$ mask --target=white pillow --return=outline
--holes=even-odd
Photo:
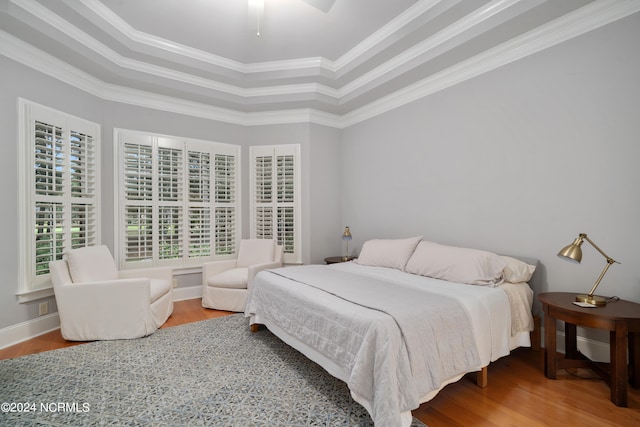
[[[516,283],[529,282],[532,276],[535,271],[536,267],[514,258],[506,256],[501,256],[502,259],[506,261],[506,265],[504,269],[504,278],[506,282],[512,283]]]
[[[394,268],[402,271],[422,237],[419,237],[400,239],[377,239],[369,240],[365,242],[359,255],[355,262],[362,265]]]
[[[73,283],[114,280],[118,278],[118,273],[115,263],[111,254],[106,246],[102,245],[100,246],[86,247],[72,250],[65,254],[65,258],[67,262]]]
[[[499,256],[490,252],[474,249],[448,246],[422,240],[407,263],[405,271],[409,273],[460,283],[479,285],[496,285],[503,282],[503,271],[507,263]]]

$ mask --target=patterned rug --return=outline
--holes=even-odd
[[[267,330],[251,333],[243,313],[219,318],[163,329],[146,338],[128,340],[95,342],[8,360],[0,360],[0,425],[23,426],[109,425],[154,426],[368,426],[374,425],[365,409],[352,400],[345,384],[329,375],[320,367],[281,341]],[[412,427],[424,427],[423,423],[414,418]]]

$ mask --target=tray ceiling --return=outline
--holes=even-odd
[[[301,111],[334,122],[388,106],[409,101],[419,87],[424,95],[545,48],[563,40],[638,11],[639,1],[548,0],[265,0],[260,25],[260,36],[256,35],[256,16],[244,0],[0,0],[0,32],[3,54],[33,66],[33,56],[57,69],[49,73],[73,84],[72,73],[77,85],[108,99],[145,103],[175,102],[193,110],[199,106],[224,115],[287,112],[293,117]]]

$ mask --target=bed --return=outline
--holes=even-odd
[[[297,266],[264,271],[258,274],[251,286],[245,312],[252,326],[263,324],[274,334],[347,384],[354,399],[368,410],[376,426],[409,426],[412,420],[411,411],[432,398],[445,386],[472,372],[485,372],[489,363],[509,354],[514,348],[531,345],[533,291],[529,285],[537,262],[532,260],[523,261],[473,249],[451,247],[417,239],[382,239],[365,242],[358,260],[339,264]]]

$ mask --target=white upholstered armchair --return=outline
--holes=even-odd
[[[265,269],[281,267],[283,254],[282,246],[277,246],[274,240],[266,239],[247,239],[241,240],[238,252],[238,258],[233,260],[216,261],[203,264],[203,288],[202,303],[203,307],[221,310],[239,312],[243,312],[248,295],[248,290],[256,274],[260,271]]]
[[[60,321],[63,338],[74,341],[104,340],[137,338],[151,334],[166,321],[173,311],[172,287],[173,286],[172,268],[152,268],[122,271],[118,271],[110,252],[106,246],[95,246],[72,250],[65,255],[63,260],[54,261],[49,264]]]

